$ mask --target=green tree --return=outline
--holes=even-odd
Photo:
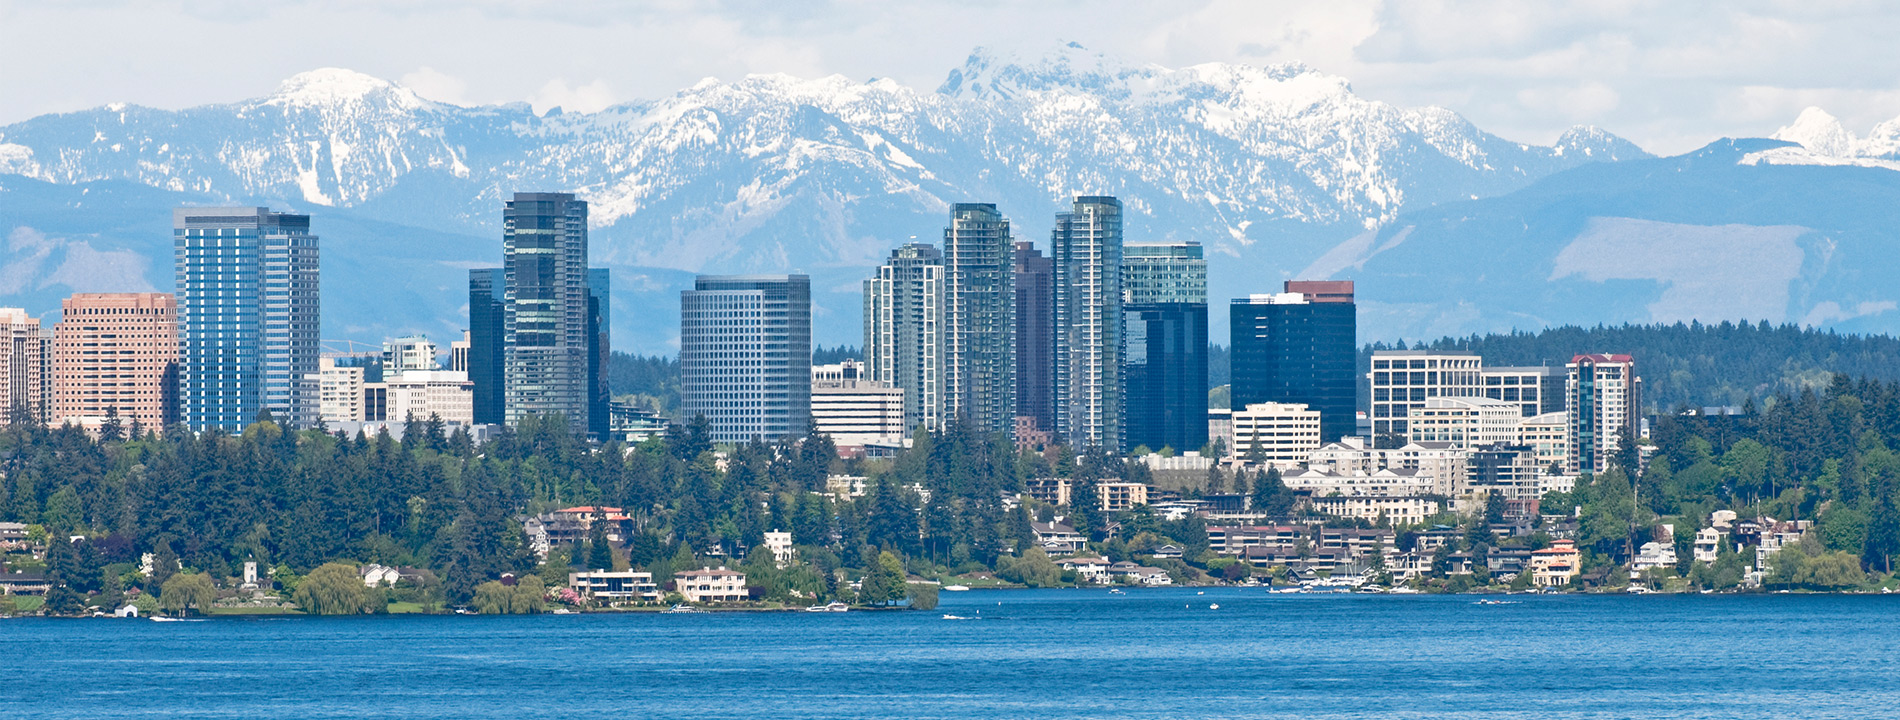
[[[524,575],[517,580],[508,600],[508,612],[515,614],[538,614],[544,611],[546,586],[540,577],[533,575]]]
[[[475,587],[471,604],[482,614],[508,614],[512,612],[515,602],[514,590],[498,581],[488,581]]]
[[[166,580],[161,589],[160,607],[169,613],[187,614],[194,610],[202,613],[208,611],[218,598],[215,586],[209,575],[201,573],[176,573]]]
[[[909,605],[912,609],[921,610],[934,610],[938,606],[939,598],[939,585],[927,583],[909,583],[908,587],[909,593]]]
[[[1873,508],[1867,527],[1861,562],[1867,569],[1887,573],[1893,572],[1892,557],[1900,553],[1900,511],[1896,511],[1893,492],[1883,492]]]
[[[337,562],[323,564],[303,578],[293,596],[293,600],[305,613],[315,615],[350,615],[362,613],[367,609],[370,601],[365,585],[355,565]]]
[[[865,568],[865,572],[860,584],[860,599],[866,604],[878,604],[883,605],[898,601],[906,596],[906,576],[902,562],[897,556],[887,550],[877,556],[874,563]]]

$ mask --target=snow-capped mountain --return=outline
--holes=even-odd
[[[457,289],[462,268],[497,259],[500,201],[517,190],[574,190],[591,202],[596,263],[629,269],[654,303],[663,302],[680,272],[805,272],[814,274],[820,343],[856,343],[856,282],[889,249],[913,236],[933,239],[953,201],[996,201],[1025,239],[1041,239],[1053,214],[1074,194],[1117,194],[1129,206],[1128,240],[1199,240],[1224,261],[1212,278],[1216,297],[1266,289],[1314,260],[1341,236],[1388,223],[1408,209],[1511,192],[1560,170],[1594,162],[1648,157],[1636,146],[1595,128],[1575,128],[1548,148],[1489,135],[1449,110],[1401,108],[1355,95],[1346,80],[1300,65],[1200,65],[1178,69],[1124,63],[1071,44],[1035,57],[1009,57],[979,49],[933,93],[882,80],[757,75],[730,82],[707,80],[663,99],[585,113],[535,113],[524,104],[468,108],[430,101],[387,81],[336,68],[300,73],[267,97],[174,111],[119,105],[35,118],[0,128],[0,172],[78,189],[101,182],[128,182],[174,193],[177,202],[260,202],[340,219],[331,226],[471,236],[454,257],[381,264],[375,254],[400,252],[385,238],[355,242],[319,225],[330,264],[343,241],[364,273],[405,272],[389,283]],[[460,294],[403,309],[330,294],[326,296],[326,337],[375,340],[379,334],[459,328]],[[624,349],[661,353],[672,337],[640,330],[616,339]],[[146,247],[150,285],[169,287],[168,247]],[[58,230],[80,237],[111,234],[76,217]]]

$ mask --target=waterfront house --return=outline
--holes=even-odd
[[[1079,552],[1085,544],[1085,539],[1069,525],[1052,522],[1050,523],[1032,523],[1032,531],[1039,546],[1048,554],[1068,554]]]
[[[1531,564],[1534,585],[1541,588],[1565,586],[1580,574],[1580,554],[1571,540],[1555,540],[1552,546],[1532,553]]]
[[[1724,534],[1722,530],[1714,527],[1700,529],[1696,534],[1693,547],[1693,557],[1696,562],[1711,564],[1717,560],[1721,541]]]
[[[676,590],[690,602],[701,603],[745,601],[748,595],[744,574],[721,566],[715,569],[709,567],[675,573]]]
[[[1110,564],[1105,558],[1091,556],[1067,558],[1057,561],[1059,566],[1065,570],[1074,571],[1077,575],[1079,581],[1094,583],[1108,583]]]
[[[50,584],[43,573],[0,573],[0,594],[7,595],[43,595],[50,590]]]
[[[371,564],[362,567],[360,571],[365,587],[371,588],[382,587],[393,587],[400,578],[400,573],[397,568],[389,567],[378,564]]]
[[[1167,559],[1180,559],[1184,556],[1184,552],[1181,547],[1171,544],[1165,544],[1153,550],[1152,556],[1156,558]]]
[[[568,586],[583,598],[607,604],[623,602],[659,602],[661,594],[650,572],[620,571],[592,571],[588,572],[569,572]]]
[[[1637,555],[1631,562],[1631,572],[1639,574],[1648,570],[1662,568],[1673,568],[1677,562],[1677,555],[1672,544],[1652,541],[1641,546]]]

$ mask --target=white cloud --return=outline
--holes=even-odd
[[[401,76],[398,82],[428,100],[465,106],[475,104],[467,98],[467,83],[459,78],[440,71],[430,66],[424,66]]]
[[[616,97],[605,81],[597,79],[587,84],[571,88],[564,78],[555,78],[542,86],[529,100],[535,111],[540,114],[557,107],[565,111],[588,113],[596,112],[617,103]]]

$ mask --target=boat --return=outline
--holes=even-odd
[[[972,620],[979,619],[981,618],[976,618],[961,616],[950,614],[944,614],[941,619],[948,620]]]
[[[1473,602],[1474,605],[1484,605],[1488,606],[1495,605],[1510,605],[1519,604],[1520,601],[1501,600],[1485,598]]]
[[[155,616],[150,618],[153,622],[203,622],[207,620],[203,618],[185,618],[171,617]]]
[[[969,586],[959,585],[947,585],[942,587],[942,590],[952,592],[962,592],[970,590]]]
[[[1112,594],[1124,595],[1126,594],[1124,590],[1118,588],[1114,588],[1109,591],[1111,595]]]
[[[1209,609],[1212,610],[1217,610],[1221,607],[1216,603],[1214,604],[1210,604]]]
[[[677,604],[662,612],[668,614],[701,613],[704,611],[694,607],[682,604]]]

